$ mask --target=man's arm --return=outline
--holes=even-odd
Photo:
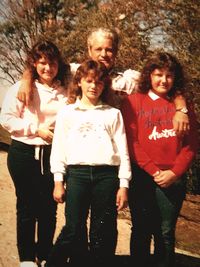
[[[186,134],[189,131],[190,127],[188,114],[186,100],[182,95],[178,94],[179,95],[176,95],[174,99],[174,103],[176,108],[176,112],[173,118],[173,123],[174,129],[178,135]]]
[[[22,76],[21,82],[17,96],[17,98],[21,101],[26,105],[28,106],[29,105],[31,100],[32,100],[33,94],[33,80],[32,75],[29,69],[25,69]]]
[[[118,75],[114,78],[112,80],[112,87],[114,91],[118,94],[125,94],[129,95],[137,91],[138,87],[138,83],[140,78],[140,72],[130,69],[129,69],[124,72],[118,73]]]

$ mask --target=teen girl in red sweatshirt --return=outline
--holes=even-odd
[[[180,110],[180,112],[188,112],[190,120],[190,130],[188,134],[183,136],[177,136],[174,130],[172,121],[176,108],[172,100],[177,92],[182,92],[184,87],[184,83],[182,67],[175,57],[166,52],[156,52],[147,60],[142,71],[140,85],[140,92],[134,94],[127,97],[122,104],[122,109],[127,135],[130,157],[132,161],[133,178],[129,190],[129,204],[132,217],[132,222],[133,226],[130,244],[130,250],[133,262],[140,263],[140,267],[149,266],[151,236],[154,240],[154,255],[156,267],[171,267],[175,266],[174,254],[175,244],[175,229],[177,220],[185,195],[185,173],[188,169],[196,153],[198,146],[195,115],[191,110]]]

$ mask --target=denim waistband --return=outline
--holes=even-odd
[[[118,166],[108,165],[79,165],[75,164],[77,165],[68,165],[67,168],[70,169],[85,169],[89,168],[100,169],[109,169],[114,170],[118,169]]]

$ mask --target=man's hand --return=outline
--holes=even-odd
[[[176,112],[173,118],[173,126],[175,131],[177,135],[182,135],[187,134],[190,128],[189,119],[188,115],[183,113],[184,112],[177,111]]]
[[[122,208],[126,208],[128,205],[128,188],[122,187],[120,188],[119,188],[117,193],[116,200],[117,209],[118,211],[124,209]]]
[[[33,84],[32,74],[30,70],[28,69],[27,69],[23,72],[22,79],[19,81],[21,82],[20,85],[17,97],[19,101],[23,102],[26,106],[30,105],[30,103],[33,98],[34,85]]]
[[[54,181],[54,186],[53,197],[56,202],[60,203],[64,203],[65,195],[66,191],[65,190],[64,185],[62,181],[56,181],[55,183]]]
[[[33,89],[29,82],[30,81],[25,80],[21,80],[21,82],[17,96],[18,100],[22,102],[27,106],[29,106],[31,101],[33,98]]]

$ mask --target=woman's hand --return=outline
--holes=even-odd
[[[40,137],[45,141],[49,143],[52,143],[53,136],[53,132],[49,129],[47,129],[39,128],[37,132],[38,136]]]
[[[171,185],[176,181],[177,181],[178,177],[170,170],[162,170],[164,171],[160,170],[162,171],[156,172],[158,173],[154,175],[154,180],[160,187],[165,188],[169,187]]]
[[[54,186],[53,197],[56,202],[60,203],[64,203],[65,195],[66,191],[65,190],[64,185],[62,181],[56,181],[55,183],[54,181]]]
[[[122,187],[120,188],[119,188],[117,193],[116,200],[117,209],[118,211],[124,209],[122,208],[126,208],[128,205],[128,188]]]

